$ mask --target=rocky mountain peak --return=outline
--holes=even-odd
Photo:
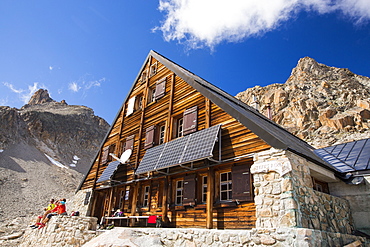
[[[292,71],[290,76],[286,82],[282,84],[274,84],[264,87],[256,86],[238,94],[236,97],[241,100],[250,105],[256,98],[260,106],[260,113],[267,115],[267,111],[272,112],[272,120],[284,127],[292,133],[305,140],[315,147],[321,147],[370,137],[370,78],[354,74],[349,69],[332,67],[319,63],[312,58],[305,57],[300,59],[297,65]]]
[[[40,90],[36,91],[30,99],[28,103],[28,105],[36,105],[51,102],[57,102],[51,98],[48,92],[48,90],[42,89],[38,89]]]

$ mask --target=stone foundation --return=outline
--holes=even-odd
[[[63,246],[68,247],[81,246],[96,236],[97,222],[97,218],[93,217],[65,216],[53,216],[44,228],[39,229],[35,229],[29,228],[22,237],[22,243],[19,247],[40,246]]]
[[[363,238],[344,234],[325,232],[316,230],[300,228],[261,229],[245,230],[223,230],[191,229],[174,229],[166,228],[162,229],[154,228],[115,228],[112,230],[108,231],[87,243],[83,247],[103,247],[118,246],[157,247],[161,246],[176,247],[233,247],[252,246],[256,247],[261,246],[288,246],[311,247],[344,246],[356,242],[362,244],[362,246],[370,246],[370,242]],[[361,245],[352,245],[356,247]]]

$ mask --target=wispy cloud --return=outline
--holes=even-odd
[[[100,87],[102,83],[106,81],[105,77],[97,80],[91,78],[92,76],[88,74],[86,74],[77,80],[70,83],[68,89],[75,93],[81,91],[85,94],[89,90],[93,88]]]
[[[252,0],[248,1],[242,0],[232,0],[228,1],[220,0],[160,0],[159,6],[159,10],[165,13],[165,19],[160,26],[153,29],[162,31],[165,39],[169,42],[173,40],[187,43],[190,48],[199,48],[205,46],[212,47],[224,41],[231,42],[237,42],[249,37],[263,34],[276,28],[283,22],[293,17],[300,11],[314,11],[320,14],[334,12],[342,13],[352,19],[357,23],[361,23],[370,20],[370,0]]]
[[[43,85],[39,85],[39,83],[38,82],[34,82],[33,85],[29,85],[27,89],[16,89],[13,84],[7,82],[3,82],[3,85],[10,89],[12,92],[18,94],[18,96],[23,103],[26,104],[27,104],[32,96],[38,89],[42,88],[46,89],[47,88]]]
[[[71,91],[76,92],[78,92],[81,88],[78,84],[77,82],[71,82],[70,84],[69,82],[69,87],[68,87]]]

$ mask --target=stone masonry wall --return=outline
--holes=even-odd
[[[97,222],[97,218],[93,217],[67,216],[53,216],[44,228],[38,229],[28,229],[22,237],[22,243],[19,247],[40,246],[63,246],[68,247],[81,246],[87,242],[91,239],[96,236]]]
[[[312,181],[308,161],[298,156],[286,151],[271,149],[255,156],[255,159],[251,171],[254,175],[255,198],[257,222],[256,223],[256,228],[298,227],[321,230],[330,232],[350,234],[354,228],[350,213],[349,204],[347,200],[316,191],[312,189]]]
[[[249,246],[253,247],[272,246],[279,247],[286,246],[313,247],[344,246],[348,247],[369,246],[370,242],[364,238],[356,236],[302,228],[257,229],[247,230],[217,230],[197,229],[145,228],[115,228],[112,230],[108,231],[94,239],[84,245],[84,247],[108,247],[117,246],[158,247],[162,246],[173,247],[236,247]]]

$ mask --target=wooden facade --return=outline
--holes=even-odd
[[[189,227],[227,229],[249,229],[255,227],[256,218],[252,184],[253,180],[249,170],[253,162],[253,154],[270,148],[271,146],[222,108],[222,105],[214,103],[212,99],[201,93],[188,83],[186,78],[181,77],[171,68],[164,65],[163,58],[154,52],[150,52],[131,90],[126,98],[89,171],[79,189],[93,189],[93,197],[90,215],[100,218],[111,214],[112,210],[120,208],[126,216],[141,215],[161,215],[165,225],[171,227]],[[180,166],[176,164],[162,171],[152,170],[145,174],[135,174],[147,150],[206,129],[221,124],[219,137],[214,144],[213,157],[197,160]],[[129,149],[133,150],[128,162],[119,165],[108,181],[99,181],[104,171],[115,160],[111,154],[120,157],[122,153]],[[141,222],[131,222],[132,226]]]

